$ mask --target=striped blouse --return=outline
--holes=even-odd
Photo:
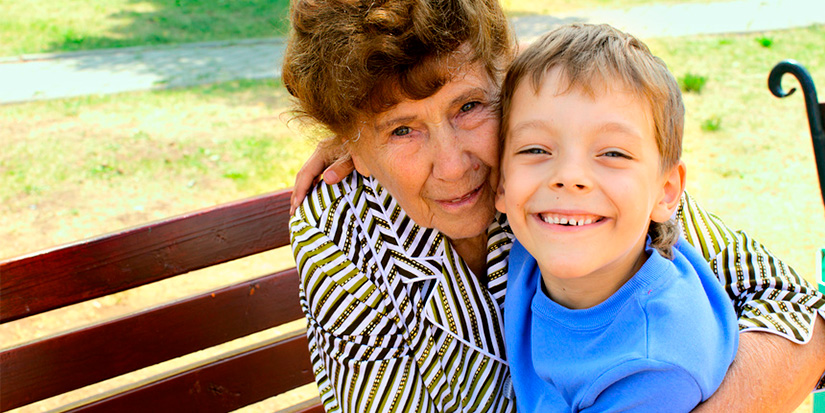
[[[515,412],[515,407],[503,343],[502,312],[507,277],[507,259],[513,238],[505,216],[498,214],[488,229],[487,272],[483,278],[474,275],[440,232],[415,225],[378,181],[354,173],[337,185],[318,184],[290,221],[292,247],[301,277],[300,298],[308,323],[307,333],[313,367],[322,402],[328,412]],[[730,230],[685,195],[678,213],[686,239],[700,250],[736,305],[740,329],[768,330],[798,343],[809,341],[817,310],[825,317],[825,300],[813,287],[746,234]]]

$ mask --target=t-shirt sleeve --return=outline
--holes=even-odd
[[[593,383],[582,399],[578,407],[581,413],[632,412],[636,413],[665,412],[672,413],[689,412],[703,400],[702,391],[694,378],[684,369],[672,364],[646,359],[640,359],[621,364],[607,371]],[[573,411],[577,410],[575,405]]]

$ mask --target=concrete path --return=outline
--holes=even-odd
[[[95,94],[103,94],[183,86],[239,79],[255,79],[279,77],[285,39],[274,38],[220,42],[198,43],[156,48],[140,47],[57,54],[28,55],[0,58],[0,104]],[[511,19],[520,42],[529,42],[556,25],[571,22],[609,23],[642,38],[702,34],[762,31],[825,24],[825,0],[738,0],[725,2],[643,6],[625,10],[607,9],[591,10],[553,16],[521,16]]]
[[[696,3],[642,6],[624,10],[608,9],[598,9],[553,16],[527,16],[513,19],[513,25],[520,40],[527,41],[533,40],[547,30],[549,20],[554,19],[556,24],[574,22],[607,23],[641,38],[694,35],[699,34],[742,33],[775,30],[808,26],[816,24],[825,24],[825,0],[738,0],[712,3]]]

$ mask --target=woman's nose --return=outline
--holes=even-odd
[[[434,146],[433,151],[434,155],[433,160],[433,176],[438,179],[446,181],[454,181],[464,178],[470,166],[470,160],[467,152],[459,140],[455,130],[448,125],[431,131],[431,138],[429,143]]]

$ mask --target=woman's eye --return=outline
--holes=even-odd
[[[475,101],[473,102],[469,102],[464,104],[460,109],[461,112],[468,112],[481,103],[479,102]]]
[[[403,126],[395,129],[391,132],[392,135],[397,136],[403,136],[408,135],[412,131],[410,127]]]

